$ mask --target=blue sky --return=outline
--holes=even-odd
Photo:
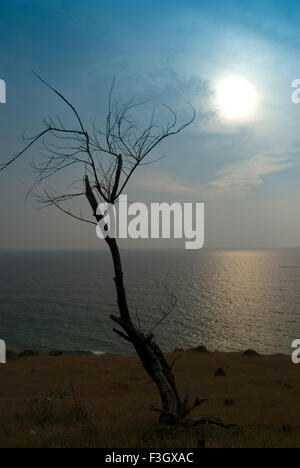
[[[300,246],[299,132],[300,107],[291,102],[291,82],[300,76],[300,35],[299,31],[300,7],[297,1],[252,1],[250,5],[239,1],[127,1],[34,1],[16,0],[1,7],[0,28],[0,77],[7,83],[7,104],[0,105],[0,157],[2,161],[20,149],[22,133],[34,134],[39,130],[43,116],[65,111],[55,97],[32,76],[33,69],[63,91],[78,107],[85,121],[89,123],[104,117],[108,91],[113,77],[117,77],[116,96],[121,102],[136,93],[139,98],[169,104],[184,118],[187,111],[185,101],[192,102],[198,113],[195,123],[184,133],[161,146],[157,154],[168,156],[156,165],[146,167],[138,173],[130,188],[130,194],[137,200],[190,200],[206,202],[206,245],[210,247],[261,247]],[[37,211],[33,201],[23,204],[27,186],[33,178],[27,166],[33,156],[39,156],[37,147],[33,153],[1,175],[0,194],[0,209],[5,222],[0,231],[0,248],[98,247],[98,241],[94,233],[53,211]],[[217,84],[232,74],[246,79],[256,91],[258,98],[254,114],[248,119],[230,121],[220,114],[216,99]]]

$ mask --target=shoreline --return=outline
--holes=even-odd
[[[58,356],[113,356],[132,357],[136,356],[136,352],[128,353],[118,353],[107,351],[78,350],[53,350],[46,352],[42,352],[32,349],[26,349],[19,352],[15,351],[11,348],[7,348],[7,359],[12,360],[24,357],[47,356],[57,357]],[[291,356],[292,353],[275,352],[266,354],[265,353],[261,353],[251,349],[236,351],[230,351],[208,350],[205,346],[201,345],[197,347],[185,349],[181,348],[177,348],[171,351],[164,351],[165,355],[177,353],[182,353],[193,352],[201,354],[221,354],[228,355],[226,354],[247,355],[261,357],[270,357],[283,356],[287,357]]]

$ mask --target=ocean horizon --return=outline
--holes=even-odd
[[[166,352],[178,348],[191,348],[202,344],[212,351],[243,351],[250,348],[265,354],[290,353],[292,341],[300,336],[299,312],[300,296],[299,290],[300,258],[300,248],[281,249],[204,249],[198,252],[193,251],[154,249],[145,250],[131,249],[122,250],[127,296],[134,320],[147,332],[157,323],[168,306],[168,298],[164,292],[164,284],[177,296],[177,307],[155,330],[155,338]],[[57,350],[68,352],[118,353],[128,354],[133,352],[131,346],[114,334],[109,315],[117,313],[112,264],[109,252],[104,250],[1,250],[0,255],[0,338],[5,340],[8,347],[17,351],[32,349],[42,353]]]

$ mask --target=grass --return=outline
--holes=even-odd
[[[66,356],[58,357],[40,356],[16,360],[0,367],[0,448],[59,448],[93,447],[116,448],[197,448],[199,438],[204,436],[208,448],[266,447],[271,448],[300,448],[300,416],[298,399],[300,390],[300,380],[299,367],[292,364],[287,356],[263,356],[255,358],[245,357],[238,354],[211,353],[206,355],[188,351],[176,363],[175,371],[180,391],[184,391],[188,377],[192,377],[192,397],[209,398],[208,402],[194,413],[200,415],[214,416],[238,425],[234,430],[226,430],[216,427],[202,427],[187,429],[162,427],[157,422],[157,414],[149,411],[150,404],[159,405],[158,394],[134,356]],[[219,367],[226,371],[226,377],[217,377],[213,374]],[[171,362],[177,354],[172,353],[169,357]]]

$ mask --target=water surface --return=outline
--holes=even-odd
[[[169,288],[176,293],[178,300],[177,308],[156,331],[156,335],[165,351],[179,346],[186,348],[203,344],[212,350],[229,351],[238,351],[252,348],[265,353],[285,352],[290,354],[292,341],[300,336],[300,249],[270,251],[162,251],[122,251],[128,298],[134,316],[138,315],[144,330],[149,330],[160,318],[167,301],[157,284],[168,283]],[[109,314],[117,312],[111,260],[107,251],[93,252],[45,252],[0,252],[0,336],[12,348],[19,350],[30,348],[45,352],[54,349],[69,350],[85,350],[127,353],[131,351],[130,345],[124,342],[112,332],[112,324],[108,318]]]

